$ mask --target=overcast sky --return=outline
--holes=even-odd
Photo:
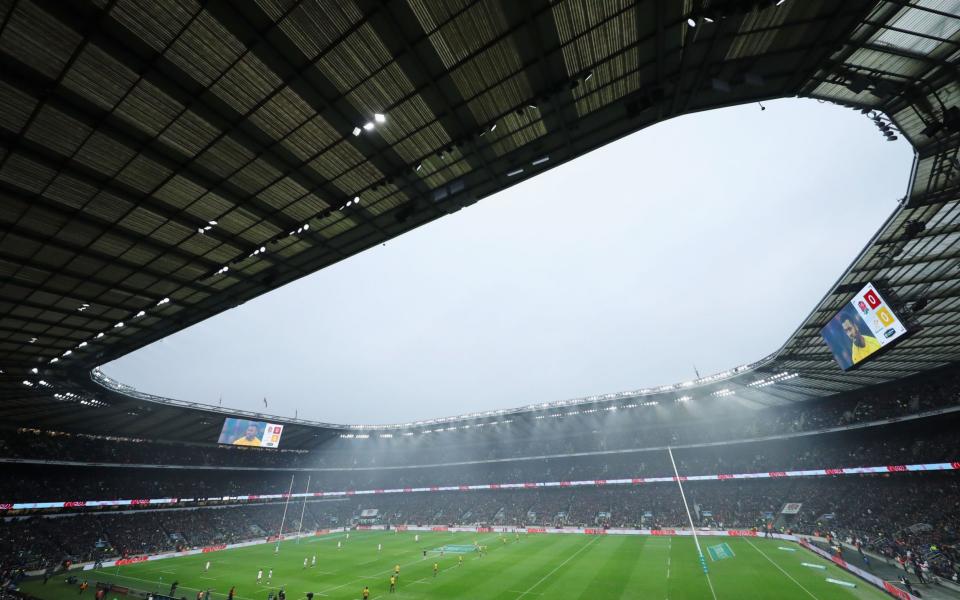
[[[757,104],[691,115],[656,125],[441,219],[106,365],[105,373],[149,393],[213,404],[262,411],[265,396],[271,413],[341,423],[401,422],[674,383],[712,373],[755,360],[777,350],[865,245],[905,193],[913,155],[907,142],[886,143],[870,119],[851,110],[807,100],[780,100],[761,111]]]

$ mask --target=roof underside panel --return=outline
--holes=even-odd
[[[883,113],[919,151],[914,183],[901,208],[774,358],[762,361],[762,370],[803,372],[777,393],[749,392],[758,405],[796,401],[902,376],[957,359],[958,182],[955,60],[960,56],[960,0],[763,2],[638,0],[448,0],[258,0],[252,3],[126,0],[13,0],[0,7],[0,250],[0,415],[18,422],[40,422],[44,409],[26,410],[24,402],[44,398],[54,406],[69,406],[85,388],[89,369],[456,210],[643,127],[680,114],[770,98],[804,95]],[[819,329],[859,283],[880,280],[924,328],[870,367],[839,375],[817,337]],[[106,410],[89,389],[84,408]],[[42,377],[65,388],[21,384]]]

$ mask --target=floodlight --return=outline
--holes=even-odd
[[[386,119],[384,114],[379,113],[375,113],[377,114],[374,114],[374,120],[378,123],[384,123]]]

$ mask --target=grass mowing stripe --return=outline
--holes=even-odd
[[[393,572],[393,568],[391,567],[384,571],[379,571],[379,572],[369,576],[358,576],[355,578],[376,579],[377,576],[382,577],[385,575],[389,576],[389,574]],[[348,580],[348,581],[340,585],[324,590],[319,594],[323,595],[327,595],[331,592],[349,585],[356,583],[352,580]],[[401,563],[401,567],[408,567],[412,565],[423,564],[422,558],[417,560],[405,563]],[[480,540],[487,541],[487,540],[497,536],[488,536],[479,538]]]
[[[302,600],[312,590],[315,600],[357,600],[365,584],[376,600],[669,600],[712,600],[691,537],[669,537],[554,535],[528,535],[502,544],[493,533],[425,532],[414,542],[415,532],[353,533],[338,551],[336,538],[303,546],[282,544],[279,555],[274,555],[274,545],[261,545],[204,554],[122,566],[117,569],[77,573],[91,583],[112,581],[135,590],[166,592],[172,580],[179,579],[183,596],[192,599],[198,588],[214,587],[210,600],[225,600],[226,591],[236,582],[235,600],[264,600],[284,585],[288,600]],[[728,539],[737,556],[710,565],[712,582],[719,600],[810,600],[819,599],[882,600],[885,593],[873,587],[847,588],[824,581],[824,576],[850,580],[829,564],[826,573],[799,565],[801,558],[812,564],[819,562],[808,556],[778,554],[779,541],[752,539],[759,552],[742,539]],[[77,585],[68,585],[59,574],[44,585],[41,579],[29,578],[22,583],[24,591],[43,600],[91,600],[90,591],[79,596]],[[489,554],[431,556],[422,560],[422,550],[475,542],[489,545]],[[389,594],[387,576],[363,579],[405,563],[396,594]],[[255,574],[260,569],[274,568],[271,586],[255,586]],[[807,589],[792,583],[776,568],[771,568],[770,558]],[[318,567],[303,569],[303,558],[316,553]],[[433,563],[439,563],[439,576],[432,578]],[[171,570],[177,574],[164,574],[160,582],[157,570]],[[208,573],[204,572],[207,560],[212,562]],[[670,575],[666,577],[668,555]],[[216,582],[201,577],[216,577]]]
[[[598,536],[592,539],[592,540],[582,547],[539,580],[519,596],[516,600],[518,600],[529,593],[538,586],[550,576],[582,552],[588,548],[601,538]]]
[[[779,570],[812,598],[815,600],[820,600],[791,575],[782,568],[765,553],[752,542],[748,538],[744,537],[744,540]]]

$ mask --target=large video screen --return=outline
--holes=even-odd
[[[821,331],[821,335],[829,347],[836,361],[843,370],[848,370],[863,362],[880,349],[907,334],[907,329],[871,282],[858,292],[830,321]]]
[[[226,418],[224,422],[218,442],[222,444],[271,448],[278,448],[284,425],[234,418]]]

